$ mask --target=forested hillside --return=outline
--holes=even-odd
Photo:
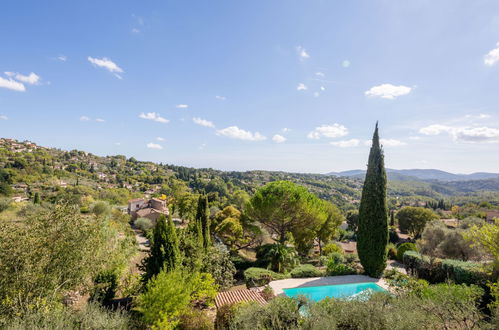
[[[321,198],[332,202],[344,210],[356,207],[359,201],[362,184],[362,178],[338,177],[327,175],[263,171],[231,172],[216,170],[208,168],[200,169],[141,161],[120,155],[102,157],[83,151],[74,150],[68,151],[42,147],[30,142],[20,142],[9,139],[0,139],[0,194],[22,197],[32,199],[37,192],[42,201],[52,202],[63,199],[85,206],[85,196],[100,200],[104,200],[116,205],[125,205],[128,199],[139,196],[164,194],[171,197],[180,198],[187,192],[208,194],[211,202],[218,201],[220,208],[230,204],[240,204],[236,199],[250,195],[259,187],[269,182],[280,180],[288,180],[304,186]],[[499,179],[476,180],[472,181],[434,182],[415,180],[410,181],[406,180],[389,180],[388,195],[392,202],[409,203],[446,199],[455,204],[463,204],[470,201],[477,202],[484,200],[499,204]]]

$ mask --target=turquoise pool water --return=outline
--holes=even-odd
[[[376,292],[385,292],[387,291],[374,283],[370,282],[363,283],[357,283],[311,287],[303,287],[287,289],[282,289],[287,296],[292,297],[303,295],[314,301],[319,301],[327,297],[340,298],[354,298],[373,291]]]

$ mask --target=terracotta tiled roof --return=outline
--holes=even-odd
[[[249,290],[244,289],[242,290],[238,290],[222,292],[218,293],[215,299],[215,303],[217,308],[219,308],[224,305],[233,304],[241,302],[256,302],[262,305],[267,304],[264,298],[257,292]]]
[[[144,201],[144,199],[142,198],[135,198],[137,199],[132,199],[128,201],[130,203],[142,201]]]

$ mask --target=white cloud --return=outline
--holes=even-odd
[[[332,125],[322,125],[318,127],[317,127],[307,135],[308,138],[313,139],[320,139],[321,136],[331,138],[335,138],[344,136],[348,134],[348,129],[344,126],[336,123]]]
[[[168,119],[161,117],[158,113],[154,112],[151,112],[147,113],[141,113],[139,116],[139,118],[150,120],[162,123],[168,123],[169,121]]]
[[[306,49],[301,46],[297,46],[296,49],[301,60],[304,60],[310,58],[310,56],[307,52]]]
[[[109,59],[104,57],[100,59],[88,56],[87,58],[89,62],[93,64],[95,66],[103,68],[114,74],[117,78],[122,79],[121,75],[117,74],[119,73],[123,73],[124,72],[122,68],[121,68],[115,63]]]
[[[343,61],[342,62],[342,67],[346,68],[350,67],[351,63],[349,60],[345,60]]]
[[[155,143],[150,142],[152,143],[148,143],[147,146],[147,148],[151,149],[155,149],[160,150],[164,148],[160,145]]]
[[[179,104],[175,106],[177,107],[175,108],[184,109],[185,109],[189,107],[187,104]]]
[[[327,89],[323,86],[321,86],[320,89],[321,91],[325,91]]]
[[[484,58],[484,63],[489,66],[491,66],[495,64],[495,63],[499,61],[499,41],[496,45],[496,48],[493,49],[486,54]]]
[[[34,85],[38,83],[40,79],[40,77],[34,73],[32,72],[28,75],[24,75],[19,73],[11,72],[5,72],[6,75],[15,79],[23,83],[28,83],[26,84]]]
[[[452,127],[444,125],[437,124],[433,124],[422,128],[418,131],[422,134],[427,135],[438,135],[444,132],[450,132],[454,129]]]
[[[421,137],[417,136],[410,136],[409,139],[415,141],[421,140]]]
[[[316,72],[315,75],[322,77],[323,77],[326,75],[322,72]]]
[[[463,128],[457,129],[454,133],[455,139],[464,141],[469,142],[499,142],[499,129],[492,128],[488,127],[475,127],[473,128]]]
[[[492,117],[491,115],[487,114],[486,114],[480,113],[482,114],[474,115],[470,114],[463,117],[466,119],[487,119]]]
[[[105,122],[105,120],[100,118],[95,119],[96,122]]]
[[[132,28],[131,32],[134,34],[139,34],[140,32],[141,31],[137,28]]]
[[[280,131],[283,133],[286,133],[292,130],[289,128],[284,128]]]
[[[220,136],[225,136],[231,138],[244,140],[251,141],[261,141],[266,139],[266,137],[262,135],[258,132],[253,133],[249,131],[246,131],[237,127],[238,126],[232,126],[219,130],[217,130],[216,134]]]
[[[227,99],[225,98],[227,97],[223,96],[216,95],[215,98],[219,100],[224,101]]]
[[[499,129],[484,126],[480,127],[454,127],[443,125],[435,124],[424,127],[419,130],[420,133],[426,135],[438,135],[444,133],[446,133],[452,137],[454,141],[471,142],[499,142]]]
[[[121,146],[121,143],[119,142],[115,142],[116,147],[117,146]]]
[[[23,92],[26,90],[24,84],[23,84],[12,79],[11,78],[7,79],[0,77],[0,88],[4,88],[9,89],[15,91]]]
[[[194,123],[201,126],[214,128],[215,126],[213,122],[197,117],[195,117],[192,119]]]
[[[8,120],[8,117],[4,115],[0,115],[0,120]]]
[[[90,121],[91,119],[87,116],[82,116],[78,119],[81,121]]]
[[[313,96],[314,94],[314,97],[319,97],[320,95],[320,93],[318,92],[314,92]]]
[[[365,96],[379,97],[392,100],[400,96],[406,95],[411,92],[412,88],[403,85],[397,86],[390,84],[380,84],[382,85],[375,86],[365,92]]]
[[[306,85],[302,83],[299,83],[296,89],[297,90],[299,91],[306,90],[308,89]]]
[[[272,141],[273,141],[277,143],[282,143],[286,141],[287,140],[284,136],[277,134],[276,134],[272,137]]]
[[[159,141],[165,141],[165,139],[161,137],[157,137],[156,140]]]
[[[349,139],[351,140],[347,140],[330,142],[331,145],[336,146],[342,148],[354,147],[359,146],[360,142],[360,140],[358,139]]]
[[[404,142],[399,140],[393,139],[380,139],[380,143],[385,147],[397,147],[406,145],[407,143]]]
[[[68,57],[64,55],[60,55],[55,58],[63,62],[66,62],[68,58],[66,58]]]

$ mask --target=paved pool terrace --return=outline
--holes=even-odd
[[[373,278],[368,276],[362,275],[343,275],[341,276],[318,277],[310,278],[295,278],[272,281],[268,285],[273,289],[275,296],[281,296],[285,295],[283,290],[286,289],[304,287],[313,287],[331,285],[335,285],[355,283],[362,283],[371,282],[376,284],[389,292],[389,287],[387,283],[382,279]]]

